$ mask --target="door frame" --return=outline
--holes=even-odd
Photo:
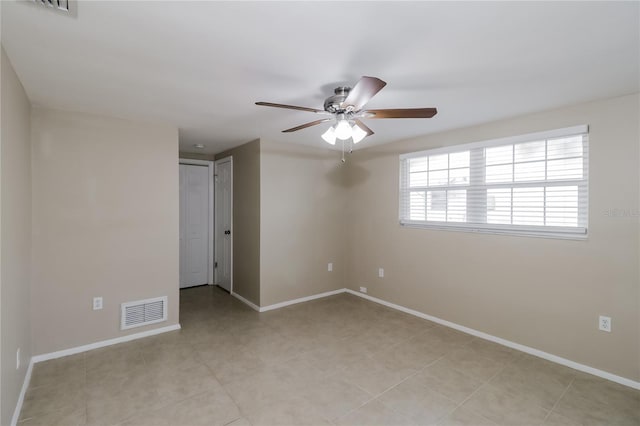
[[[215,170],[214,176],[217,178],[217,168],[220,163],[230,162],[230,225],[231,231],[230,240],[230,257],[229,255],[230,263],[230,294],[233,294],[233,266],[234,262],[233,255],[234,237],[233,214],[234,187],[233,170],[233,156],[231,155],[219,159],[214,162]],[[218,283],[217,270],[215,270],[215,277],[214,275],[216,286]],[[215,234],[216,243],[219,235]],[[214,232],[216,228],[214,221]],[[214,183],[215,185],[215,178]]]
[[[214,260],[215,256],[214,233],[215,198],[214,197],[215,193],[214,168],[214,162],[207,160],[200,160],[183,158],[179,158],[179,164],[187,165],[206,166],[208,169],[208,211],[208,243],[207,276],[207,281],[208,285],[214,285]]]

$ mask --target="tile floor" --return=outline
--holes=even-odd
[[[178,426],[205,425],[579,425],[640,425],[640,392],[612,383],[398,312],[351,295],[345,294],[258,314],[216,287],[205,286],[181,291],[181,330],[51,361],[36,364],[20,417],[20,426],[45,425],[167,425]]]

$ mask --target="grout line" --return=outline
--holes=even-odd
[[[558,405],[564,396],[568,391],[574,382],[576,378],[576,376],[574,376],[569,384],[565,389],[549,411],[545,417],[543,421],[543,423],[546,421],[553,411]]]
[[[383,395],[394,389],[411,378],[416,376],[429,366],[441,359],[444,358],[444,355],[427,364],[396,384],[390,387],[379,394],[373,396],[368,400],[359,406],[353,409],[346,413],[340,417],[344,417],[360,408],[369,403],[379,398]],[[356,384],[350,381],[348,382],[352,384],[366,392],[368,395],[373,395]],[[393,411],[402,415],[406,417],[403,413],[396,411],[393,407],[388,407]]]
[[[504,364],[500,370],[486,380],[473,392],[458,405],[456,409],[462,406],[466,402],[474,396],[480,389],[485,387],[486,385],[491,386],[491,382],[499,375],[505,371],[509,366],[515,364],[518,358],[515,360],[513,360]],[[454,367],[450,367],[453,369],[467,376],[472,378],[479,379],[479,378],[469,374]],[[488,419],[484,416],[472,410],[476,414],[485,419],[494,423],[491,419]],[[478,338],[474,338],[474,339],[462,346],[467,346],[473,341],[482,340]],[[492,359],[481,355],[477,355],[486,359]],[[548,410],[543,407],[539,407],[545,410]]]

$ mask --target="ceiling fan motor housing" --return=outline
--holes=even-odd
[[[343,113],[344,110],[341,105],[347,97],[351,89],[350,87],[341,86],[334,89],[335,94],[327,98],[324,103],[324,110],[331,113]]]

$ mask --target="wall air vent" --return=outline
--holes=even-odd
[[[33,0],[35,3],[49,7],[60,11],[69,12],[70,8],[69,4],[70,0]]]
[[[137,301],[127,302],[121,304],[121,330],[162,322],[167,320],[167,296]]]

